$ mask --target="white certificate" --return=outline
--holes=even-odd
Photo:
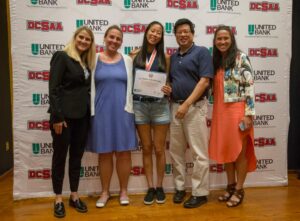
[[[134,85],[133,89],[133,93],[139,95],[144,95],[154,97],[161,98],[165,95],[164,94],[161,90],[161,89],[166,83],[166,77],[167,77],[166,73],[148,71],[139,69],[136,69]]]

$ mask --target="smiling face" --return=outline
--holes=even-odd
[[[146,38],[149,45],[153,45],[154,46],[159,43],[162,38],[162,31],[163,31],[162,27],[158,24],[153,24],[149,29],[146,34]]]
[[[230,34],[227,30],[221,30],[216,33],[215,41],[214,43],[216,47],[221,53],[223,55],[225,55],[228,51],[232,44],[232,42]]]
[[[92,43],[92,37],[86,32],[88,31],[82,30],[75,36],[75,47],[77,51],[81,54],[89,49]]]
[[[175,35],[176,36],[176,40],[178,44],[182,50],[187,49],[192,46],[193,42],[194,35],[191,31],[190,26],[187,24],[182,24],[177,27]]]
[[[112,29],[108,31],[106,36],[104,37],[104,41],[106,48],[107,51],[115,52],[121,47],[123,38],[122,34],[119,30],[115,29]]]

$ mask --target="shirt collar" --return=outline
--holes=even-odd
[[[185,53],[181,54],[180,53],[180,46],[177,51],[177,56],[179,56],[183,57],[188,54],[191,53],[191,52],[194,48],[195,47],[195,43],[193,41],[192,45]]]

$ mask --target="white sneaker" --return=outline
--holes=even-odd
[[[105,207],[106,204],[110,198],[109,194],[107,197],[101,196],[96,202],[96,206],[97,208],[101,208]]]
[[[129,205],[129,200],[128,196],[124,196],[120,197],[119,201],[120,205],[124,206]]]

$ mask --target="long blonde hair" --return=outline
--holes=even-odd
[[[68,42],[64,49],[64,50],[68,55],[69,56],[80,63],[83,68],[85,67],[92,71],[95,66],[95,61],[96,51],[95,40],[94,35],[91,29],[86,26],[82,26],[78,28],[73,35],[72,39]],[[77,50],[75,46],[75,40],[77,36],[81,31],[85,31],[90,35],[91,39],[91,44],[88,50],[84,52],[80,55]]]

